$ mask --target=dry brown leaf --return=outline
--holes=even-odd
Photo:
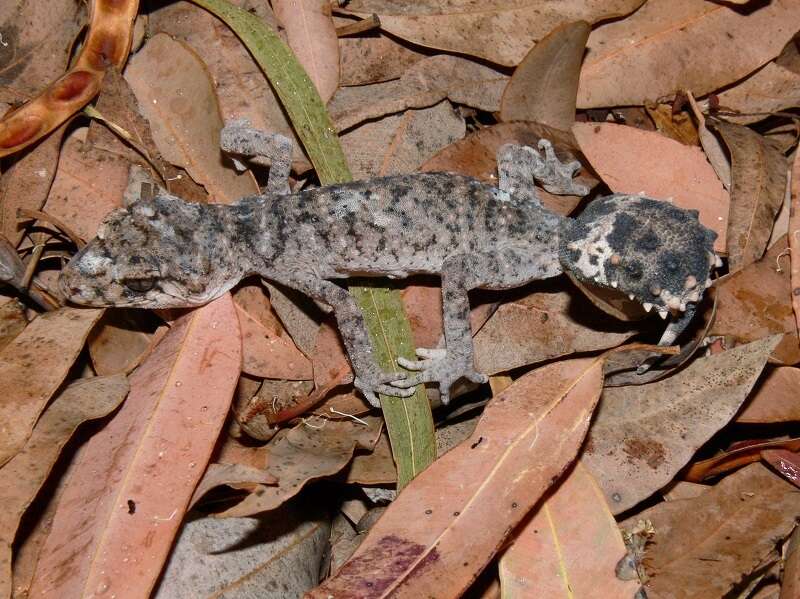
[[[129,596],[134,588],[138,596],[147,596],[157,580],[195,486],[205,468],[226,417],[239,372],[241,357],[237,317],[229,295],[224,296],[179,318],[155,350],[130,378],[131,394],[112,420],[80,449],[76,465],[58,507],[50,534],[44,545],[31,588],[30,597],[82,597],[102,591],[118,596]]]
[[[325,0],[273,0],[272,7],[276,18],[285,33],[287,43],[314,84],[323,102],[326,103],[333,95],[339,84],[339,46],[331,14],[331,4]]]
[[[17,337],[0,352],[0,421],[3,427],[3,433],[0,437],[0,466],[6,462],[21,449],[29,436],[37,419],[52,395],[63,381],[82,348],[87,335],[102,314],[104,310],[63,308],[42,315],[33,320]]]
[[[419,170],[428,172],[447,171],[463,173],[496,184],[497,169],[496,154],[501,145],[507,143],[514,143],[536,147],[540,139],[545,138],[552,142],[560,158],[572,160],[579,152],[573,134],[535,123],[525,122],[516,123],[505,123],[483,128],[468,137],[445,148],[422,165]],[[539,195],[545,207],[563,215],[569,214],[581,200],[576,196],[555,196],[537,188]],[[592,188],[599,182],[583,168],[575,181]]]
[[[355,454],[346,472],[345,481],[349,483],[356,483],[364,485],[378,485],[395,483],[397,479],[397,472],[390,446],[388,435],[384,432],[371,452],[360,451]]]
[[[668,378],[646,385],[606,388],[581,459],[598,481],[613,512],[617,514],[632,507],[668,483],[689,460],[696,450],[733,417],[754,385],[779,337],[774,336],[724,352],[696,360],[687,367]]]
[[[25,313],[25,306],[16,299],[9,299],[0,304],[0,351],[6,346],[24,330],[28,322]]]
[[[761,258],[769,241],[774,222],[785,197],[787,164],[784,156],[755,131],[740,125],[718,122],[713,126],[721,135],[731,154],[731,183],[730,210],[727,233],[727,245],[730,271],[734,272]]]
[[[243,517],[274,509],[296,495],[307,482],[337,473],[349,463],[357,446],[372,449],[377,442],[381,432],[383,422],[381,418],[371,416],[364,419],[365,424],[353,421],[334,421],[321,418],[305,420],[292,429],[284,431],[271,440],[266,449],[267,471],[278,479],[277,486],[258,486],[255,492],[246,497],[242,502],[220,514],[221,517]]]
[[[426,108],[447,99],[457,103],[488,111],[494,111],[499,109],[501,95],[509,77],[492,68],[456,56],[440,55],[422,59],[405,71],[400,79],[371,85],[340,88],[330,102],[328,107],[331,117],[340,132],[364,121],[403,111],[410,108]]]
[[[633,597],[640,586],[639,581],[623,581],[616,577],[615,567],[626,551],[620,531],[596,482],[589,471],[579,461],[526,524],[515,534],[512,546],[503,554],[499,563],[502,597],[509,599],[567,598],[578,597],[582,599],[605,599],[613,597]]]
[[[399,78],[409,67],[426,56],[397,42],[393,39],[385,35],[370,34],[364,37],[349,37],[339,38],[339,48],[341,67],[340,84],[344,86],[372,84]]]
[[[786,45],[780,56],[741,82],[721,92],[718,96],[720,110],[744,113],[740,116],[726,114],[725,118],[744,125],[761,120],[775,112],[800,105],[800,51],[793,40]]]
[[[710,458],[693,463],[683,475],[686,480],[692,482],[699,482],[739,468],[750,463],[761,461],[769,453],[776,450],[781,450],[792,452],[800,450],[800,439],[781,439],[770,441],[761,441],[740,443],[735,447]]]
[[[91,239],[105,216],[114,209],[122,206],[124,193],[127,187],[130,167],[130,163],[124,158],[90,146],[82,141],[78,135],[73,134],[68,137],[63,146],[54,180],[44,208],[45,212],[61,220],[85,240]]]
[[[106,311],[98,324],[93,330],[88,340],[88,346],[94,370],[98,375],[104,376],[124,372],[130,372],[139,362],[151,347],[152,341],[152,335],[146,332],[148,327],[146,315],[143,311],[132,309],[115,309]]]
[[[286,379],[293,380],[310,380],[312,376],[311,362],[297,348],[277,320],[272,316],[273,327],[265,326],[237,304],[237,311],[242,334],[243,358],[242,369],[249,374],[264,378]]]
[[[714,247],[719,252],[724,252],[726,245],[725,237],[730,198],[700,148],[687,146],[656,133],[616,124],[576,123],[572,130],[583,153],[596,171],[614,193],[636,194],[642,192],[651,197],[662,199],[672,198],[675,205],[681,208],[699,210],[700,223],[719,234]]]
[[[797,391],[800,387],[800,369],[791,367],[779,366],[768,367],[755,388],[741,412],[736,416],[736,423],[762,424],[785,422],[800,421],[800,396]]]
[[[591,26],[584,20],[560,25],[537,43],[516,69],[502,96],[500,111],[500,121],[532,121],[566,131],[570,129],[575,120],[575,103],[578,80],[586,42]]]
[[[800,439],[798,439],[791,450],[783,448],[777,449],[766,449],[761,452],[761,456],[764,461],[772,466],[773,470],[795,486],[800,488],[800,454],[796,453],[800,450]]]
[[[278,99],[260,68],[241,42],[226,24],[208,12],[189,2],[179,1],[162,5],[151,14],[149,24],[153,32],[163,32],[189,44],[205,64],[213,79],[220,106],[225,119],[246,118],[258,129],[274,133],[279,133],[293,140],[293,167],[302,172],[312,167],[303,153],[302,144],[297,140]],[[234,0],[233,3],[256,15],[270,27],[277,31],[277,24],[266,0]]]
[[[187,170],[193,179],[205,187],[216,203],[231,203],[242,197],[259,192],[258,186],[250,173],[237,174],[228,159],[223,156],[219,146],[219,137],[223,122],[214,86],[206,66],[187,44],[177,41],[164,34],[158,34],[147,42],[144,47],[130,59],[125,75],[139,102],[140,108],[149,122],[156,145],[166,160]]]
[[[203,477],[198,484],[189,503],[189,509],[193,508],[200,499],[211,489],[224,485],[234,488],[250,488],[259,485],[272,485],[277,483],[277,478],[266,470],[240,463],[213,463],[208,466]]]
[[[776,57],[800,27],[800,14],[794,0],[775,0],[760,4],[754,10],[745,12],[735,10],[725,4],[703,0],[651,0],[628,18],[601,25],[592,32],[587,43],[589,51],[581,73],[577,104],[579,108],[636,105],[684,90],[692,91],[698,97],[735,82]]]
[[[11,594],[11,549],[21,517],[36,496],[58,458],[63,447],[81,423],[106,416],[118,406],[128,393],[129,386],[124,374],[111,377],[99,377],[80,379],[66,387],[54,400],[44,412],[22,450],[0,469],[0,504],[3,508],[0,512],[0,597],[7,599]]]
[[[41,210],[50,191],[59,161],[59,155],[65,127],[60,127],[23,156],[0,177],[0,235],[7,239],[13,247],[17,247],[25,232],[20,226],[17,212],[21,208],[32,210]]]
[[[638,331],[625,323],[609,322],[606,316],[595,309],[580,295],[562,289],[568,284],[562,281],[562,286],[557,283],[543,291],[532,293],[518,300],[502,304],[475,336],[475,363],[478,370],[490,375],[569,354],[610,348],[620,344]]]
[[[184,199],[192,201],[207,201],[207,192],[182,171],[164,160],[156,145],[148,122],[140,113],[135,94],[128,83],[116,69],[111,68],[105,73],[101,93],[94,105],[104,120],[92,120],[86,139],[86,145],[108,153],[119,155],[131,163],[146,168],[152,174],[151,178],[172,193]],[[122,128],[126,137],[122,137],[111,127]]]
[[[660,133],[685,145],[698,145],[699,141],[698,130],[690,116],[686,111],[675,112],[672,105],[660,103],[655,103],[647,102],[644,107],[648,115],[651,119]]]
[[[717,300],[717,314],[709,333],[710,336],[723,336],[731,339],[736,343],[745,343],[778,333],[784,333],[784,339],[773,352],[773,357],[787,366],[800,362],[800,350],[795,319],[792,309],[792,295],[790,285],[786,237],[768,250],[764,258],[731,275],[719,279],[712,288]]]
[[[637,521],[650,520],[656,532],[646,551],[645,567],[651,578],[645,588],[649,597],[679,599],[723,597],[770,558],[776,543],[789,534],[795,526],[795,519],[800,510],[800,495],[794,487],[758,464],[753,464],[729,476],[697,498],[665,502],[639,513],[622,525],[630,529]]]
[[[340,139],[355,180],[416,171],[422,163],[444,147],[464,137],[467,124],[447,100],[428,108],[417,110],[408,110],[400,114],[388,116],[376,121],[370,121],[344,134]]]
[[[70,0],[51,0],[47,2],[5,2],[0,5],[0,29],[3,33],[2,51],[0,55],[0,102],[20,103],[33,97],[51,82],[61,76],[67,67],[73,42],[86,22],[84,7]]]
[[[784,554],[784,568],[783,573],[780,599],[791,599],[800,595],[800,528],[795,528]]]
[[[487,405],[482,418],[471,437],[440,458],[415,478],[391,504],[353,556],[336,575],[307,595],[310,599],[334,596],[363,597],[458,597],[484,568],[513,528],[567,467],[581,443],[602,385],[602,358],[588,358],[554,363],[525,375]]]
[[[790,282],[792,305],[795,321],[795,333],[800,335],[800,236],[800,190],[800,152],[796,152],[790,172],[790,204],[788,223],[788,234],[787,239],[790,256]]]
[[[687,94],[691,110],[697,122],[697,134],[699,141],[708,159],[726,190],[730,191],[731,183],[731,169],[728,156],[723,148],[720,140],[712,133],[707,129],[705,116],[690,91]]]
[[[644,0],[607,0],[598,3],[585,0],[572,0],[554,3],[546,0],[488,0],[478,3],[467,0],[451,0],[445,3],[435,0],[421,0],[411,3],[398,3],[392,0],[353,0],[345,6],[349,12],[367,17],[374,13],[378,15],[383,29],[397,36],[420,45],[480,57],[501,65],[512,66],[519,64],[530,49],[533,41],[539,40],[563,22],[583,20],[592,23],[629,14],[640,6]]]

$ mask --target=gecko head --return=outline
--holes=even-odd
[[[230,236],[221,224],[216,206],[189,203],[168,195],[162,195],[150,200],[137,200],[108,214],[98,229],[97,236],[78,252],[62,271],[59,284],[65,298],[75,303],[84,305],[150,308],[172,308],[202,305],[224,293],[237,283],[243,273],[231,244]]]
[[[668,311],[685,311],[688,302],[698,302],[709,285],[711,269],[722,264],[712,249],[716,234],[699,223],[697,211],[678,208],[667,202],[636,195],[616,194],[593,202],[575,219],[565,219],[559,237],[559,258],[564,268],[580,280],[618,290],[641,303],[649,312],[654,306],[664,318]]]

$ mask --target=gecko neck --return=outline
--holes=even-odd
[[[275,223],[271,222],[275,217],[269,213],[268,206],[276,199],[266,195],[257,195],[241,199],[233,205],[225,207],[230,226],[234,229],[239,261],[245,270],[245,274],[262,273],[265,262],[269,262],[275,231],[274,227]]]

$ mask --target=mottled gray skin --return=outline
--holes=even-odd
[[[408,397],[417,383],[438,381],[445,403],[452,384],[461,377],[484,383],[486,376],[474,370],[467,291],[474,288],[507,289],[568,271],[578,278],[622,290],[666,315],[668,307],[678,311],[701,297],[715,259],[712,247],[715,235],[698,223],[696,215],[648,197],[616,195],[594,202],[576,219],[565,218],[546,210],[536,196],[534,178],[544,182],[544,188],[559,193],[586,193],[571,180],[578,163],[560,164],[547,141],[540,143],[541,154],[530,148],[504,146],[498,154],[499,188],[465,176],[442,173],[408,174],[312,189],[293,194],[282,193],[284,181],[273,179],[266,194],[247,197],[230,206],[193,204],[165,194],[147,202],[140,200],[107,216],[96,237],[63,269],[61,287],[67,299],[86,305],[154,308],[199,306],[223,294],[251,273],[298,290],[332,307],[356,376],[355,384],[373,405],[378,406],[376,393]],[[347,290],[331,281],[359,275],[400,278],[419,273],[441,275],[446,350],[417,350],[420,361],[398,361],[417,374],[385,373],[376,366],[361,312]],[[259,150],[251,143],[241,143],[236,147]],[[238,136],[252,143],[247,128]]]

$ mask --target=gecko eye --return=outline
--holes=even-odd
[[[138,293],[144,293],[152,289],[155,283],[155,278],[130,278],[123,281],[124,286],[131,291]]]

